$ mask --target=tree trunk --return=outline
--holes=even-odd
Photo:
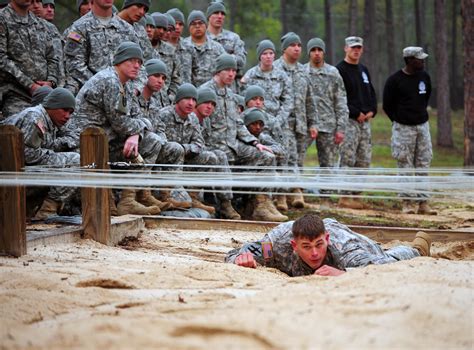
[[[324,4],[325,26],[325,34],[326,50],[326,54],[327,62],[331,64],[335,64],[334,40],[333,30],[332,13],[330,0],[325,0]]]
[[[436,92],[438,117],[437,120],[438,131],[437,136],[437,145],[445,147],[453,147],[451,116],[450,106],[449,75],[448,53],[447,46],[447,28],[446,23],[445,0],[435,0],[435,26],[434,31],[436,34],[435,46],[436,72]]]
[[[474,18],[474,0],[462,0],[462,24],[464,55],[464,112],[465,116],[464,129],[464,166],[474,166],[474,34],[474,24],[472,18]]]
[[[395,45],[394,32],[395,34],[393,15],[392,0],[386,0],[386,34],[387,52],[388,58],[387,62],[388,66],[388,73],[391,74],[395,69]]]
[[[235,33],[235,28],[236,20],[238,12],[238,0],[233,0],[235,1],[230,1],[230,10],[229,29],[230,31],[234,31]]]
[[[364,11],[364,51],[363,60],[365,64],[369,69],[369,71],[375,72],[374,62],[375,40],[376,13],[375,8],[375,0],[365,0]]]
[[[358,1],[356,0],[350,0],[349,7],[349,11],[348,32],[349,36],[357,36],[358,34],[357,21],[358,23]]]
[[[285,0],[280,0],[280,5],[281,13],[280,18],[281,16],[281,24],[282,36],[288,32],[287,13],[287,1]]]
[[[457,68],[458,62],[456,53],[457,49],[457,14],[458,16],[457,3],[459,3],[455,0],[451,0],[452,2],[451,25],[451,63],[450,78],[451,87],[450,89],[452,94],[451,97],[451,105],[453,109],[456,109],[457,102],[456,104],[454,97],[456,96]]]
[[[415,0],[415,15],[416,37],[416,45],[419,46],[423,47],[424,45],[424,37],[425,19],[424,14],[425,10],[423,1],[421,0]]]

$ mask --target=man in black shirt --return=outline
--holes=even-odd
[[[424,61],[428,56],[421,47],[407,47],[402,51],[406,66],[388,78],[385,85],[383,95],[383,108],[392,122],[392,155],[397,161],[399,168],[420,169],[428,169],[432,159],[432,148],[427,109],[428,102],[431,92],[431,83],[430,76],[424,70]],[[421,194],[400,193],[403,198],[403,213],[415,214],[415,210],[411,206],[412,202],[406,198],[415,197],[418,202],[418,214],[428,214],[433,215],[437,213],[430,209],[427,203],[427,195]],[[416,175],[426,175],[426,173],[416,171]]]
[[[349,167],[366,168],[370,167],[371,157],[371,136],[370,121],[375,115],[377,111],[377,104],[375,92],[371,82],[370,75],[366,67],[359,62],[363,52],[363,38],[352,36],[345,39],[345,58],[336,67],[342,76],[347,94],[347,100],[349,111],[349,120],[346,129],[346,136],[341,146],[340,155],[340,167]],[[340,199],[339,206],[355,209],[364,209],[363,203],[358,199],[346,197]]]

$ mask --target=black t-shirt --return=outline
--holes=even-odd
[[[377,104],[375,91],[371,82],[370,74],[365,66],[361,64],[350,64],[343,60],[336,67],[339,71],[343,79],[347,95],[347,101],[349,109],[349,117],[356,120],[361,112],[365,114],[371,111],[375,115],[377,112]]]
[[[417,125],[428,121],[427,105],[431,94],[431,83],[430,76],[424,71],[418,72],[411,75],[404,73],[401,69],[388,78],[385,84],[383,96],[383,108],[391,120],[406,125]]]

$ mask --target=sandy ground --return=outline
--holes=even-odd
[[[120,247],[107,247],[88,240],[73,244],[61,244],[37,247],[18,259],[0,258],[0,349],[56,349],[75,348],[130,349],[135,348],[188,349],[246,348],[251,349],[307,349],[311,348],[348,349],[412,348],[423,349],[472,349],[474,345],[473,329],[474,307],[473,292],[474,242],[434,243],[434,257],[424,257],[389,265],[361,268],[334,278],[313,276],[290,278],[277,271],[265,268],[247,269],[222,263],[225,252],[244,241],[259,238],[260,233],[250,232],[163,230],[152,230]]]

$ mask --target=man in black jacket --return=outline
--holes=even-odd
[[[347,95],[347,101],[349,109],[349,120],[346,129],[346,136],[341,146],[340,155],[340,167],[347,167],[366,168],[370,167],[371,157],[371,135],[370,120],[374,117],[377,112],[377,104],[375,91],[371,82],[370,75],[367,68],[359,62],[363,53],[363,38],[352,36],[345,39],[345,59],[335,66],[339,71],[343,79]],[[340,199],[339,206],[355,209],[364,209],[363,203],[358,199],[346,197]]]
[[[392,122],[392,155],[397,161],[399,168],[420,169],[428,169],[432,159],[432,148],[427,108],[431,92],[431,83],[430,76],[424,70],[424,61],[428,56],[421,47],[407,47],[402,51],[406,66],[388,78],[384,87],[383,100],[383,108]],[[403,213],[415,214],[415,210],[411,206],[411,201],[407,198],[414,197],[418,200],[418,214],[428,214],[433,215],[437,213],[430,209],[427,203],[427,195],[421,194],[400,193],[403,198]],[[416,175],[426,175],[426,173],[416,171]]]

